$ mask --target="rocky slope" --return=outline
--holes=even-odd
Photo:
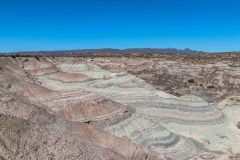
[[[240,152],[240,132],[239,127],[240,101],[240,68],[232,66],[221,61],[211,64],[193,63],[157,58],[101,58],[60,57],[56,58],[50,57],[21,57],[13,58],[3,56],[0,60],[0,159],[139,159],[237,159]]]

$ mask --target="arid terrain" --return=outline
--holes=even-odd
[[[162,55],[140,56],[135,54],[131,56],[92,56],[88,57],[74,56],[32,56],[10,56],[0,57],[0,160],[105,160],[221,160],[240,160],[240,54],[220,55],[197,54],[191,55]]]

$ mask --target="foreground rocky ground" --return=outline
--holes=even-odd
[[[70,57],[0,57],[0,159],[105,159],[127,159],[143,160],[167,159],[178,160],[193,159],[199,160],[208,159],[231,159],[235,160],[240,159],[240,74],[239,62],[234,57],[204,61],[201,57],[189,57],[174,56],[161,58],[121,57],[100,57],[92,58]]]

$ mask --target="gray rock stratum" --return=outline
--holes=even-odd
[[[205,65],[155,59],[129,58],[82,58],[60,57],[56,58],[48,57],[37,58],[31,57],[20,57],[14,58],[2,57],[0,63],[0,159],[137,159],[177,159],[182,160],[189,159],[204,160],[216,159],[221,160],[237,158],[240,151],[240,131],[238,127],[240,119],[240,96],[239,92],[240,80],[240,68],[227,65],[221,62]]]

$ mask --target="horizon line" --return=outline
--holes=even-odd
[[[92,49],[92,51],[96,50],[114,50],[118,51],[117,50],[121,51],[132,50],[136,49],[137,50],[149,49],[150,50],[172,50],[170,49],[175,50],[181,52],[187,51],[185,52],[202,53],[210,53],[208,54],[215,53],[240,53],[240,51],[208,51],[198,50],[194,50],[190,48],[178,49],[180,48],[173,48],[169,47],[165,48],[159,48],[153,47],[151,48],[92,48],[74,49],[62,49],[44,50],[22,50],[16,51],[0,52],[0,55],[5,54],[11,54],[24,53],[24,52],[28,53],[47,52],[56,52],[79,51],[88,51],[89,49],[89,53]],[[150,52],[149,54],[151,54]]]

